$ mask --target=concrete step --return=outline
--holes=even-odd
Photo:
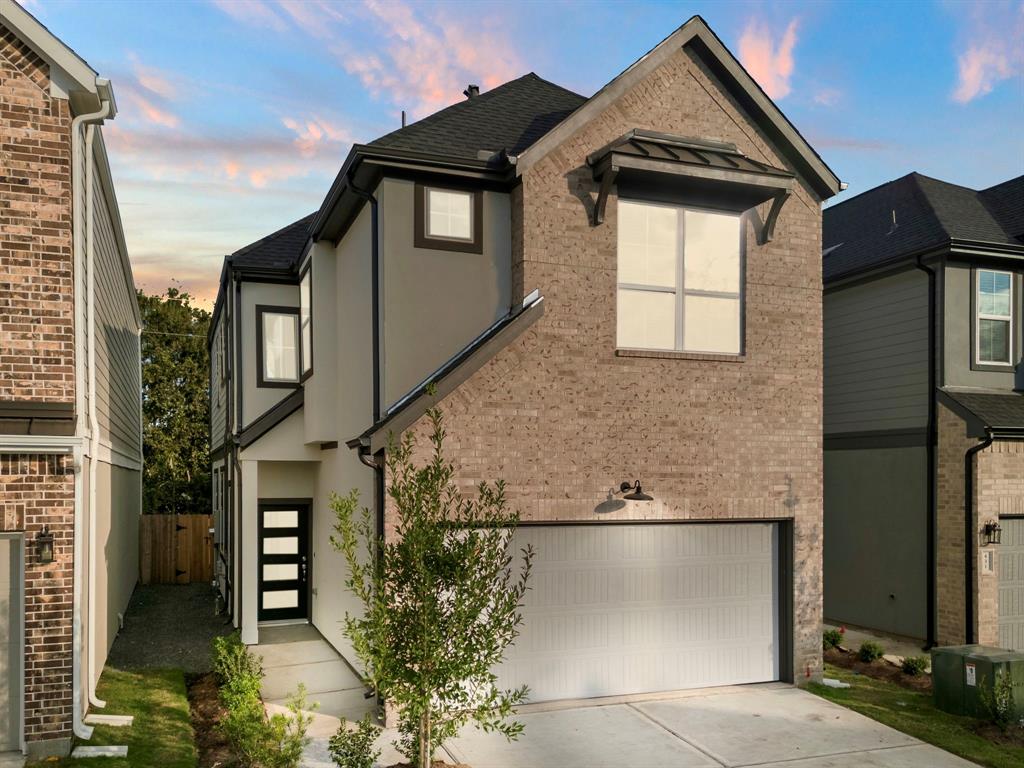
[[[359,720],[367,713],[375,713],[377,707],[375,698],[366,699],[364,695],[365,689],[359,688],[316,693],[308,695],[307,700],[310,704],[318,704],[317,713],[338,719],[343,717],[349,720]],[[265,704],[283,708],[287,706],[287,698],[267,699]]]
[[[361,681],[342,660],[335,655],[334,660],[279,666],[266,669],[261,690],[265,701],[284,698],[296,691],[300,683],[305,685],[307,693],[319,693],[349,689],[363,689]]]
[[[128,753],[128,746],[76,746],[72,752],[72,758],[93,758],[116,757],[127,757]]]
[[[304,641],[251,646],[250,653],[262,657],[264,669],[280,666],[327,661],[338,659],[338,652],[324,640],[317,639]]]

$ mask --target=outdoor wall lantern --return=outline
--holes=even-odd
[[[985,546],[992,545],[999,545],[1001,542],[1001,537],[1002,527],[994,520],[989,520],[984,525],[982,531],[984,539],[983,543]]]
[[[624,494],[624,499],[639,501],[652,501],[653,497],[643,492],[640,481],[636,480],[632,485],[628,482],[624,481],[620,484],[620,492]]]
[[[35,541],[38,562],[41,564],[50,564],[54,562],[54,534],[45,526],[37,535]]]

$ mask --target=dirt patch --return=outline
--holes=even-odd
[[[1024,727],[1018,726],[1011,727],[1004,731],[1000,729],[995,725],[991,723],[980,723],[975,729],[976,733],[991,742],[1003,746],[1020,748],[1024,748]]]
[[[861,661],[855,652],[832,648],[824,652],[824,661],[839,667],[870,677],[899,685],[910,690],[930,694],[932,690],[932,682],[931,675],[925,673],[915,676],[907,675],[899,668],[881,659],[868,663]]]
[[[186,674],[186,681],[191,718],[199,757],[198,768],[220,768],[233,765],[236,761],[228,743],[217,725],[224,713],[224,709],[220,704],[216,679],[212,673]]]
[[[431,768],[472,768],[467,764],[460,763],[456,764],[452,764],[444,761],[436,760],[431,763]],[[399,763],[386,767],[389,768],[414,768],[411,763],[406,762]]]

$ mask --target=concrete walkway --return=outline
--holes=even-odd
[[[500,736],[468,729],[436,756],[480,768],[721,768],[756,766],[760,768],[969,768],[970,763],[800,689],[778,684],[689,691],[671,698],[591,706],[573,706],[543,711],[535,707],[519,717],[526,729],[518,741],[510,744]],[[303,765],[309,768],[331,767],[325,743],[311,746]],[[385,767],[399,761],[390,746],[379,764]],[[394,732],[383,734],[381,742],[391,742]]]

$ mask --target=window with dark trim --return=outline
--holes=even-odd
[[[294,388],[300,381],[299,309],[291,307],[256,305],[257,355],[257,386],[267,388]]]
[[[976,269],[975,273],[974,296],[975,315],[974,320],[974,332],[975,364],[983,366],[1011,366],[1014,359],[1014,337],[1016,332],[1014,276],[1012,272],[989,269]]]
[[[416,183],[415,187],[414,222],[415,230],[414,247],[475,253],[482,253],[482,192],[477,190],[428,185]]]
[[[301,380],[305,380],[313,373],[312,304],[312,266],[310,262],[300,277],[299,287],[300,299],[299,328],[300,342]]]

